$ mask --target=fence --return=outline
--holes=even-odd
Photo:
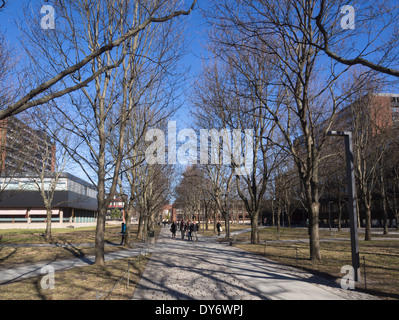
[[[127,268],[125,272],[117,281],[112,288],[108,291],[100,294],[97,290],[96,293],[96,300],[100,300],[102,297],[106,297],[103,299],[106,300],[112,293],[117,287],[118,285],[122,283],[125,278],[126,280],[126,288],[129,288],[130,278],[130,266],[137,262],[139,267],[138,269],[140,272],[141,264],[141,257],[146,255],[149,254],[149,243],[147,242],[145,247],[141,249],[138,256],[134,259],[129,259]]]
[[[294,244],[290,245],[280,246],[274,241],[269,241],[265,240],[267,241],[263,241],[264,246],[263,249],[263,256],[267,257],[266,256],[268,244],[271,248],[276,249],[277,246],[281,250],[287,250],[287,256],[291,256],[295,261],[295,266],[298,267],[304,266],[300,261],[309,261],[309,249],[302,248],[297,245],[299,244]],[[367,284],[368,267],[374,267],[372,266],[367,266],[372,262],[366,260],[366,256],[362,254],[361,259],[360,267],[362,271],[362,275],[361,280],[358,284],[364,284],[364,290],[367,290]],[[322,258],[323,263],[330,262],[330,263],[334,261],[333,259]],[[371,255],[374,253],[366,253],[365,254]],[[348,260],[349,266],[352,262]],[[306,242],[300,242],[302,244]],[[291,251],[291,253],[288,252]],[[273,255],[274,254],[268,254]]]

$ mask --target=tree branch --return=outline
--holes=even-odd
[[[168,21],[180,15],[189,15],[193,10],[197,0],[194,0],[191,6],[188,10],[181,10],[173,12],[171,14],[161,17],[149,17],[139,26],[130,30],[116,40],[107,44],[96,50],[79,62],[72,66],[64,70],[51,79],[43,83],[31,91],[21,99],[12,105],[5,109],[0,111],[0,120],[4,119],[11,116],[19,113],[31,107],[44,104],[50,100],[79,89],[85,86],[97,76],[101,73],[95,73],[85,81],[77,85],[58,92],[58,94],[52,94],[40,99],[31,101],[36,97],[44,92],[65,78],[81,69],[94,59],[107,52],[117,47],[130,38],[133,37],[152,23],[160,23]],[[102,73],[109,69],[102,69]]]

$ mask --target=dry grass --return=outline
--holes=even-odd
[[[204,236],[212,236],[217,235],[217,232],[215,228],[213,223],[209,223],[208,228],[208,230],[205,230],[205,224],[202,224],[200,227],[199,234],[203,235]],[[230,224],[230,232],[232,232],[250,228],[250,225],[246,224]],[[222,226],[223,230],[222,233],[225,233],[225,226],[223,221]],[[179,231],[178,230],[177,235],[179,235]]]
[[[94,255],[95,227],[90,228],[53,230],[51,242],[47,243],[44,238],[43,234],[43,230],[34,231],[30,230],[7,230],[8,232],[4,233],[0,245],[23,245],[20,247],[0,247],[0,260],[1,266],[9,268],[21,264],[35,263],[43,261],[57,261],[65,259]],[[118,234],[120,227],[112,226],[107,226],[105,233],[105,253],[110,253],[119,250],[123,250],[123,247],[119,246],[122,237]],[[133,225],[131,228],[132,237],[131,235],[132,244],[142,242],[136,237],[137,233],[137,226]],[[23,247],[28,244],[40,245],[55,244],[61,246],[47,247]]]
[[[0,300],[95,300],[98,293],[101,300],[127,300],[132,299],[133,293],[148,260],[149,256],[139,258],[130,259],[129,276],[129,284],[127,281],[127,275],[128,259],[120,259],[108,262],[105,267],[100,267],[95,265],[75,268],[70,270],[55,272],[55,276],[54,289],[43,289],[40,282],[43,277],[37,277],[5,285],[0,286]],[[107,294],[115,285],[117,284],[113,291]]]
[[[322,261],[313,261],[309,259],[309,243],[303,241],[291,242],[285,241],[295,239],[308,239],[306,229],[296,229],[282,228],[279,236],[274,228],[260,229],[260,244],[249,244],[244,241],[248,239],[248,234],[243,234],[237,237],[237,247],[262,255],[274,261],[303,269],[309,272],[340,281],[344,275],[340,273],[341,269],[344,265],[351,265],[351,243],[342,239],[350,237],[347,231],[338,232],[332,237],[329,231],[321,230],[321,234],[320,238],[325,240],[320,242]],[[356,284],[356,289],[367,292],[382,298],[391,299],[399,299],[399,240],[385,240],[380,235],[371,241],[359,241],[359,250],[361,262],[361,281]],[[366,280],[365,276],[364,270],[366,270]]]
[[[44,230],[36,229],[38,230],[23,230],[25,229],[18,230],[14,229],[6,230],[1,230],[2,238],[0,244],[4,245],[7,244],[43,244],[47,243],[54,244],[81,244],[94,243],[95,239],[95,227],[84,227],[86,228],[70,229],[52,229],[52,236],[50,242],[46,242],[44,235]],[[120,226],[107,225],[105,231],[105,237],[106,243],[119,243],[121,238],[118,232],[120,232],[121,228]],[[137,232],[137,225],[132,225],[131,229],[133,233]]]
[[[0,286],[0,300],[91,300],[96,299],[96,294],[102,295],[110,290],[118,283],[112,293],[101,297],[101,299],[113,299],[120,300],[131,299],[135,288],[149,258],[149,255],[127,259],[120,259],[108,261],[104,267],[93,265],[55,272],[55,289],[43,290],[40,282],[43,277],[36,277]],[[61,245],[69,245],[65,247],[52,246],[48,247],[0,247],[0,259],[1,267],[10,268],[26,264],[40,262],[46,262],[94,255],[94,245],[95,228],[86,228],[82,229],[53,229],[51,243]],[[47,244],[42,234],[43,230],[8,230],[2,233],[3,237],[0,244]],[[105,242],[111,246],[105,246],[105,253],[126,249],[118,245],[122,237],[118,234],[121,226],[106,226]],[[137,226],[131,226],[132,244],[141,243],[141,239],[137,239]],[[127,270],[130,259],[129,274],[129,284],[127,280]],[[156,229],[156,236],[160,230]]]

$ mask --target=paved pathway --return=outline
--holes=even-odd
[[[370,296],[355,292],[344,291],[334,283],[296,269],[279,265],[264,258],[225,244],[220,244],[210,239],[202,238],[196,243],[170,238],[170,230],[162,229],[156,249],[147,265],[140,282],[134,294],[133,299],[163,300],[206,299],[214,300],[267,299],[296,299],[315,300],[370,299]]]

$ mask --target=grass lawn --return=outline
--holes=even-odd
[[[55,289],[43,290],[40,284],[42,277],[32,278],[9,284],[0,285],[0,300],[91,300],[96,299],[96,293],[101,295],[112,289],[117,282],[118,284],[111,294],[102,296],[101,299],[115,299],[120,300],[131,299],[136,285],[140,279],[141,274],[150,256],[135,257],[128,259],[119,259],[107,262],[105,268],[93,265],[55,272]],[[94,255],[94,246],[84,246],[84,244],[94,244],[95,234],[95,227],[76,229],[52,229],[52,239],[50,243],[54,244],[71,245],[67,247],[0,247],[0,268],[10,268],[24,264],[46,261],[53,261]],[[43,234],[44,230],[1,230],[2,237],[0,244],[46,244]],[[105,247],[105,254],[118,250],[125,250],[125,248],[118,245],[122,237],[118,234],[121,226],[106,226],[105,243],[114,245]],[[137,239],[137,225],[131,226],[132,244],[141,243],[141,239]],[[129,263],[129,284],[126,278]]]
[[[22,300],[91,300],[96,298],[96,293],[104,294],[118,284],[109,296],[102,296],[101,299],[130,299],[150,256],[140,258],[122,259],[107,262],[105,268],[93,265],[55,272],[55,290],[43,290],[40,285],[41,277],[33,278],[10,284],[0,286],[0,300],[24,299]],[[278,234],[276,227],[267,227],[259,230],[260,243],[256,245],[248,243],[250,236],[248,232],[236,236],[235,246],[264,256],[274,261],[302,269],[335,280],[339,283],[343,276],[340,271],[344,265],[351,265],[351,251],[348,230],[332,232],[325,230],[320,230],[321,261],[309,261],[309,248],[307,230],[302,228],[281,228]],[[372,241],[363,241],[363,234],[359,233],[359,240],[361,267],[361,282],[356,284],[356,290],[364,291],[385,299],[399,299],[399,240],[388,239],[399,235],[375,235]],[[49,261],[94,255],[94,247],[83,246],[83,244],[94,244],[95,227],[83,229],[53,229],[52,243],[72,245],[68,247],[0,247],[0,268],[42,261]],[[44,244],[43,230],[1,230],[2,237],[0,244]],[[112,245],[105,247],[106,253],[125,249],[117,245],[120,241],[120,226],[106,226],[105,242]],[[209,224],[208,231],[201,227],[199,233],[205,236],[215,236],[213,224]],[[230,228],[231,232],[250,228],[249,225],[231,224]],[[141,239],[137,239],[137,226],[131,226],[132,240],[140,244]],[[130,260],[128,287],[126,274],[129,259]],[[222,238],[218,241],[227,241]],[[364,275],[366,269],[366,280]]]
[[[95,227],[71,229],[56,229],[52,230],[52,238],[49,244],[69,245],[65,247],[16,247],[0,247],[0,266],[5,267],[12,267],[24,263],[32,263],[44,261],[54,261],[72,258],[88,256],[94,254],[95,233]],[[2,236],[0,245],[48,244],[43,237],[44,230],[1,230]],[[108,253],[119,250],[123,250],[125,248],[118,245],[121,241],[120,226],[106,226],[105,237],[105,253]],[[131,225],[131,239],[133,243],[141,243],[141,239],[137,239],[137,225]]]
[[[208,228],[208,230],[206,230],[205,224],[201,224],[200,227],[199,234],[203,235],[204,236],[212,236],[217,235],[216,227],[215,229],[213,223],[209,223]],[[230,232],[238,231],[241,230],[246,229],[250,229],[251,226],[248,224],[230,224]],[[227,231],[225,231],[225,225],[223,220],[222,224],[222,228],[223,228],[222,234],[223,234]],[[181,234],[179,232],[179,231],[177,231],[177,235]]]
[[[332,233],[327,230],[320,230],[322,261],[310,261],[309,256],[309,243],[300,239],[308,239],[307,230],[298,228],[282,228],[279,235],[275,227],[269,227],[259,230],[260,244],[249,244],[245,242],[249,239],[249,233],[238,235],[236,245],[238,247],[264,256],[274,261],[303,269],[312,273],[336,280],[339,284],[344,274],[339,273],[344,265],[351,265],[351,242],[343,239],[349,238],[349,231],[344,231]],[[398,236],[392,235],[385,237],[381,235],[375,236],[372,241],[363,241],[363,235],[359,234],[359,248],[361,267],[361,281],[356,284],[356,289],[387,299],[399,299],[399,240],[389,240],[389,238]],[[290,242],[286,240],[299,240]]]
[[[129,274],[129,284],[127,281],[127,275],[128,259],[120,259],[107,262],[105,267],[101,267],[93,265],[89,266],[75,268],[68,270],[54,272],[54,289],[50,289],[46,290],[42,289],[41,282],[42,277],[36,277],[13,283],[4,285],[0,285],[0,300],[95,300],[98,294],[100,300],[128,300],[132,298],[134,290],[140,279],[141,275],[150,256],[148,255],[139,260],[138,258],[130,259]],[[111,293],[107,294],[114,286],[116,287]]]

